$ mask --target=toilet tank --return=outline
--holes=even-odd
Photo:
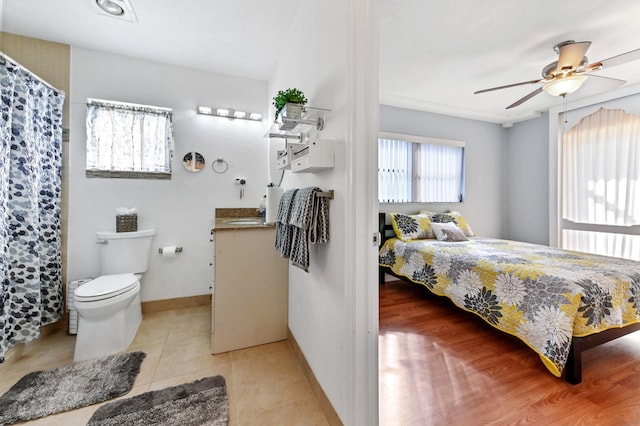
[[[100,269],[100,275],[128,273],[142,273],[146,272],[148,268],[151,250],[151,242],[155,233],[155,229],[150,229],[131,232],[97,232],[96,235],[99,243]]]

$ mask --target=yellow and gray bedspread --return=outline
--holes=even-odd
[[[448,297],[459,307],[477,314],[494,327],[521,339],[538,354],[547,368],[556,376],[560,377],[568,356],[572,338],[586,336],[608,329],[640,322],[640,262],[563,250],[540,245],[504,240],[476,237],[464,242],[448,242],[426,239],[405,242],[392,237],[379,251],[379,265],[390,267],[395,274],[427,287],[435,294]]]

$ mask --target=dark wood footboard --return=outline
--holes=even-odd
[[[572,344],[567,362],[565,366],[565,377],[568,382],[575,385],[581,382],[582,378],[582,352],[602,344],[634,332],[640,330],[640,324],[634,324],[623,327],[610,329],[593,335],[582,337],[573,337]]]

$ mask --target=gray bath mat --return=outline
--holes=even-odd
[[[90,405],[123,395],[130,391],[140,370],[140,366],[146,354],[142,352],[133,352],[79,363],[50,370],[32,372],[22,378],[0,398],[0,425],[11,424],[16,422],[30,420]]]
[[[190,383],[149,392],[125,399],[118,400],[104,405],[95,412],[89,421],[88,426],[157,425],[217,425],[227,425],[228,419],[228,399],[226,391],[225,380],[222,376],[214,376],[201,379]]]

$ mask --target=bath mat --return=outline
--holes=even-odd
[[[21,421],[31,420],[97,403],[123,395],[130,391],[140,370],[140,366],[146,354],[142,352],[132,352],[78,363],[50,370],[32,372],[22,378],[0,398],[0,425],[10,424]]]
[[[227,425],[228,419],[228,399],[226,391],[225,379],[221,376],[214,376],[205,378],[189,383],[160,390],[148,392],[129,398],[116,401],[103,405],[93,415],[89,421],[88,426],[155,425],[217,425]]]

